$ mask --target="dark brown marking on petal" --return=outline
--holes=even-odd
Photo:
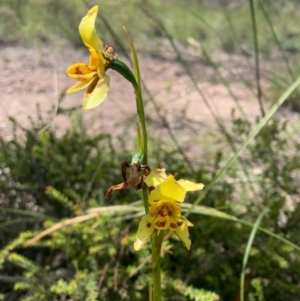
[[[177,226],[180,227],[183,223],[184,222],[177,222]]]
[[[91,93],[94,89],[95,88],[98,81],[99,81],[99,77],[96,75],[95,75],[92,80],[86,91],[87,94]]]
[[[151,227],[151,222],[147,221],[146,227],[149,228]]]
[[[75,68],[75,73],[78,74],[83,74],[80,70],[80,68],[78,67]]]
[[[175,229],[177,228],[177,224],[175,223],[170,223],[170,228]]]
[[[165,226],[166,222],[164,221],[159,222],[161,221],[157,221],[155,225],[160,228]]]

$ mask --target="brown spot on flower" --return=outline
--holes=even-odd
[[[184,222],[177,222],[177,226],[180,227],[183,223]]]
[[[175,229],[177,228],[177,224],[175,223],[170,223],[170,228]]]
[[[147,228],[150,228],[151,226],[151,222],[147,221],[147,225],[146,223]]]
[[[75,73],[78,74],[83,74],[80,69],[81,68],[77,67],[75,69]]]
[[[166,222],[164,221],[159,222],[161,221],[157,221],[155,225],[160,228],[165,226]]]

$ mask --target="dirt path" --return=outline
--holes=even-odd
[[[31,126],[28,117],[36,118],[36,104],[40,105],[42,116],[50,122],[49,115],[45,114],[57,103],[57,96],[75,82],[66,76],[65,70],[70,64],[78,62],[86,62],[88,58],[85,49],[75,50],[66,49],[59,53],[51,52],[51,49],[28,49],[20,47],[1,46],[0,51],[0,91],[1,95],[0,118],[0,134],[8,139],[11,135],[11,126],[8,120],[8,116],[14,117],[25,127]],[[148,102],[146,109],[147,115],[154,121],[150,127],[151,135],[157,138],[161,138],[167,133],[163,129],[162,115],[169,123],[171,129],[181,144],[188,145],[190,141],[200,142],[209,129],[216,128],[216,122],[203,100],[180,64],[173,60],[141,55],[140,61],[142,76],[147,88],[151,93],[158,108],[159,106],[161,117],[157,115],[153,102]],[[134,116],[135,108],[134,95],[131,86],[119,75],[109,70],[111,78],[111,87],[106,101],[99,107],[93,110],[84,112],[84,119],[92,131],[99,131],[116,135],[124,132],[128,133],[134,130],[134,122],[128,123],[129,118]],[[215,73],[210,67],[198,63],[192,65],[193,73],[197,79],[199,88],[205,95],[210,105],[218,116],[228,125],[232,109],[236,108],[236,104],[224,86],[215,79]],[[237,80],[231,80],[231,88],[248,118],[252,121],[259,113],[259,108],[253,94]],[[63,108],[81,104],[82,91],[74,94],[66,96],[62,104]],[[57,126],[63,131],[70,123],[64,116],[57,116],[51,126]],[[222,70],[225,77],[227,70]]]

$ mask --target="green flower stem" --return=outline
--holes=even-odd
[[[160,257],[161,249],[163,238],[163,231],[158,231],[160,232],[156,232],[152,240],[152,255],[153,275],[153,301],[161,301],[161,278],[160,261]]]
[[[138,86],[135,90],[136,101],[137,111],[141,125],[142,130],[143,142],[142,147],[142,151],[144,155],[144,164],[147,164],[148,160],[147,140],[147,132],[146,127],[144,109],[144,105],[141,90],[140,82],[138,80]]]
[[[137,111],[141,125],[142,131],[143,140],[142,147],[142,152],[144,155],[144,163],[146,166],[148,161],[147,140],[147,133],[145,120],[143,100],[141,90],[140,83],[138,83],[138,87],[139,88],[135,89],[136,101]],[[146,214],[148,214],[149,209],[148,196],[148,188],[146,184],[144,182],[142,189],[143,200]]]
[[[124,30],[130,45],[132,56],[134,70],[134,74],[137,85],[133,83],[133,87],[135,92],[137,112],[141,124],[143,140],[142,147],[142,152],[144,156],[144,160],[143,164],[147,166],[148,160],[147,138],[146,121],[145,123],[144,105],[142,96],[141,85],[141,80],[139,66],[138,58],[136,52],[132,39],[130,35],[125,27],[123,27]],[[147,214],[149,210],[148,197],[148,190],[147,186],[143,183],[143,200],[146,213]]]
[[[142,95],[142,89],[138,58],[136,52],[133,42],[130,35],[125,27],[123,27],[131,48],[132,57],[134,70],[134,74],[137,85],[133,84],[136,100],[137,113],[141,124],[143,140],[142,147],[142,152],[144,155],[144,164],[147,165],[148,161],[147,136],[146,123],[145,121],[144,106]],[[153,291],[149,290],[149,295],[152,301],[161,301],[161,283],[160,260],[160,253],[163,237],[162,230],[157,235],[157,232],[152,240],[152,254],[153,274],[152,285]],[[148,195],[148,189],[144,182],[143,187],[143,198],[145,210],[147,214],[149,210]]]

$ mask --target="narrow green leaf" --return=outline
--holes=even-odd
[[[269,208],[267,206],[259,215],[253,227],[247,243],[247,246],[244,255],[242,265],[242,269],[240,279],[240,300],[243,301],[244,301],[244,293],[245,277],[245,273],[250,253],[253,243],[254,239],[260,224],[264,216],[267,212]]]
[[[28,210],[22,209],[17,209],[4,207],[0,206],[0,211],[5,212],[11,213],[19,215],[29,216],[36,217],[43,219],[44,219],[57,220],[53,218],[53,217],[36,212],[32,212]]]
[[[33,218],[29,217],[31,218],[24,218],[9,220],[2,223],[0,223],[0,229],[9,226],[16,224],[23,223],[30,223],[39,221],[43,218]]]

